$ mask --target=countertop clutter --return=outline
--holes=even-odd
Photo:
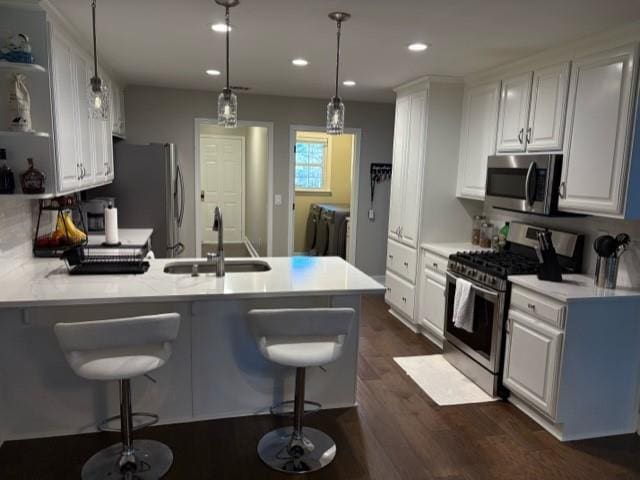
[[[143,275],[109,275],[76,277],[70,276],[64,263],[56,259],[29,259],[4,275],[0,282],[0,308],[13,308],[64,305],[86,305],[106,303],[123,303],[231,299],[297,296],[332,295],[352,295],[384,293],[383,286],[339,257],[262,257],[271,267],[271,271],[250,273],[229,273],[224,277],[218,278],[214,275],[204,275],[194,278],[188,274],[172,275],[163,272],[165,266],[176,261],[175,259],[150,259],[150,269]]]

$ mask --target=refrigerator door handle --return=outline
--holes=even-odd
[[[177,219],[177,224],[178,228],[181,228],[183,220],[184,215],[185,201],[185,193],[183,176],[180,167],[178,163],[176,166],[177,176],[176,183],[180,182],[179,183],[180,195],[180,202],[179,211]],[[176,197],[178,192],[176,187]]]

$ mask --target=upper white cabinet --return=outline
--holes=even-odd
[[[112,124],[112,135],[121,138],[126,138],[126,130],[124,104],[124,93],[121,86],[109,79],[110,87],[110,101]]]
[[[634,83],[637,67],[637,43],[604,52],[576,58],[574,62],[570,88],[563,163],[562,180],[560,191],[559,208],[567,211],[624,217],[628,182],[629,152],[632,130],[634,107]],[[628,188],[640,188],[632,185]]]
[[[461,130],[457,188],[457,197],[484,200],[485,192],[487,158],[495,153],[496,139],[496,131],[500,90],[500,81],[483,85],[468,87],[465,91],[463,105],[463,113]]]
[[[426,116],[427,90],[421,90],[399,97],[396,106],[396,121],[394,137],[393,169],[389,221],[389,237],[397,241],[413,247],[417,247],[419,229],[421,192],[422,187],[424,152],[426,137]]]
[[[75,85],[77,84],[75,60],[73,51],[70,44],[61,37],[54,34],[52,38],[52,65],[54,116],[55,148],[57,163],[57,183],[59,192],[71,191],[79,186],[80,178],[80,171],[78,162],[80,147],[75,127],[79,108]]]
[[[525,138],[527,142],[527,151],[562,151],[565,125],[565,119],[570,68],[570,62],[560,64],[534,71],[528,127]]]
[[[404,180],[405,155],[408,132],[410,100],[409,95],[397,98],[396,105],[394,131],[393,156],[393,172],[391,181],[390,204],[388,230],[388,237],[399,240],[400,230],[402,219],[402,211]]]
[[[515,153],[529,151],[562,151],[570,67],[569,61],[505,79],[502,83],[498,128],[497,149],[498,153]]]
[[[522,152],[526,150],[526,131],[528,127],[528,121],[529,107],[531,95],[532,73],[528,73],[503,80],[502,85],[500,103],[497,139],[497,150],[500,152]]]
[[[113,177],[113,159],[111,135],[111,119],[101,120],[90,118],[88,107],[88,90],[89,80],[93,75],[92,60],[63,35],[53,28],[51,37],[54,116],[54,125],[55,155],[58,180],[57,193],[68,193],[110,181]]]

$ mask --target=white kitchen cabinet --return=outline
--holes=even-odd
[[[396,122],[394,136],[394,149],[389,222],[389,238],[413,247],[417,248],[420,213],[418,206],[421,198],[422,176],[426,130],[426,105],[427,93],[425,89],[399,97],[396,106]]]
[[[403,202],[405,154],[408,135],[410,100],[409,96],[398,97],[396,104],[393,151],[393,172],[391,182],[390,205],[389,212],[388,237],[399,241],[401,224],[402,224],[403,214],[402,210]]]
[[[496,143],[496,132],[500,91],[500,82],[486,84],[469,87],[465,90],[463,108],[458,169],[457,190],[457,197],[484,200],[486,178],[487,158],[495,153]]]
[[[388,303],[412,322],[414,321],[415,290],[415,286],[398,276],[388,271],[387,271],[385,280],[386,284],[386,288],[385,301]]]
[[[600,53],[579,57],[574,60],[569,96],[562,176],[560,191],[559,209],[566,211],[614,216],[624,216],[627,193],[629,156],[634,110],[634,100],[638,45],[632,44]]]
[[[54,34],[52,38],[52,71],[53,87],[55,156],[57,160],[58,191],[62,193],[72,191],[78,188],[80,183],[80,171],[78,163],[80,149],[76,129],[78,113],[78,107],[76,66],[74,62],[74,53],[70,43],[63,38]]]
[[[88,107],[88,92],[89,82],[94,73],[92,59],[64,35],[54,28],[51,34],[51,49],[54,116],[55,158],[57,174],[57,193],[67,193],[106,183],[113,179],[113,155],[111,133],[111,116],[106,120],[90,119]],[[109,80],[100,72],[108,88]]]
[[[420,319],[423,327],[427,329],[436,338],[440,340],[444,339],[445,323],[445,293],[446,287],[441,278],[431,272],[429,269],[424,270],[420,292],[420,303],[421,314]]]
[[[504,384],[513,392],[522,397],[552,419],[555,419],[558,381],[562,348],[563,332],[540,320],[514,310],[510,310],[508,318],[504,367]]]
[[[112,126],[111,127],[112,135],[121,138],[125,138],[125,125],[124,102],[124,93],[122,87],[117,83],[110,79],[110,101]]]
[[[409,134],[404,162],[404,187],[401,193],[402,201],[400,242],[416,248],[418,244],[418,239],[420,219],[420,204],[422,196],[422,185],[424,165],[426,136],[426,125],[427,91],[423,90],[410,95]]]
[[[570,68],[570,62],[565,62],[560,64],[537,70],[533,73],[533,79],[528,127],[525,137],[527,144],[527,151],[531,152],[538,151],[561,151],[563,147],[563,141]]]
[[[502,80],[497,135],[497,151],[501,153],[522,152],[526,151],[526,132],[528,127],[529,109],[531,95],[532,75],[531,71],[526,73]]]

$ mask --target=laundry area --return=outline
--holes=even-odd
[[[330,136],[321,132],[297,131],[295,149],[295,202],[294,255],[327,256],[339,256],[348,260],[350,236],[350,214],[352,206],[352,174],[355,139],[355,135],[346,134],[339,136]]]

